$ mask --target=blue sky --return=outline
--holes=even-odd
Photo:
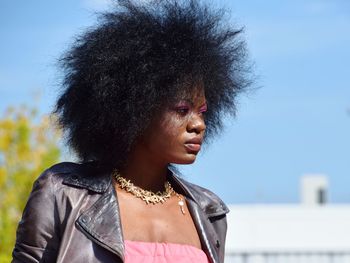
[[[330,201],[337,203],[350,202],[350,89],[349,85],[350,67],[350,2],[345,0],[311,0],[279,1],[275,0],[259,1],[212,0],[214,5],[223,6],[231,10],[231,22],[244,26],[251,58],[254,62],[255,71],[258,76],[257,84],[261,88],[240,97],[237,117],[233,120],[227,119],[225,131],[201,155],[194,165],[181,168],[187,179],[211,189],[229,203],[295,203],[299,201],[299,177],[307,173],[319,173],[328,175],[330,186]],[[0,114],[8,106],[24,103],[38,106],[42,114],[50,111],[58,91],[59,75],[55,66],[56,60],[77,34],[95,22],[94,12],[108,7],[108,0],[54,1],[24,1],[12,0],[0,2]],[[33,99],[38,92],[42,98],[37,102]]]

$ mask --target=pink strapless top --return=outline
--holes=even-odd
[[[208,259],[206,255],[202,250],[197,248],[193,246],[180,244],[170,243],[161,243],[145,242],[125,240],[125,263],[209,263]]]

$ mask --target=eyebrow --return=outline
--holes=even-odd
[[[180,103],[180,105],[184,103],[187,103],[191,105],[192,107],[194,105],[192,101],[188,99],[183,99],[179,100],[176,104],[175,102],[175,105],[179,105]]]
[[[188,99],[182,99],[177,103],[176,104],[182,103],[180,102],[185,102],[191,105],[192,106],[194,106],[194,102],[192,100]],[[199,107],[207,106],[207,101],[204,101]]]

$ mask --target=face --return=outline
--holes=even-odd
[[[164,163],[189,164],[194,162],[200,150],[206,128],[204,115],[207,110],[207,106],[204,91],[200,90],[188,98],[180,99],[170,106],[159,116],[153,121],[143,138],[141,143],[146,153]]]

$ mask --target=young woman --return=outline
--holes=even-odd
[[[205,141],[222,130],[222,115],[235,112],[235,96],[247,86],[244,43],[240,38],[241,31],[222,23],[222,11],[215,11],[196,1],[166,1],[146,2],[120,1],[113,11],[103,14],[98,24],[79,37],[62,59],[64,78],[63,89],[57,103],[55,112],[71,147],[81,159],[79,163],[60,163],[46,170],[35,183],[17,230],[17,239],[13,254],[13,262],[178,262],[223,262],[226,230],[226,219],[227,207],[217,196],[208,190],[187,182],[177,175],[172,164],[192,164]]]

